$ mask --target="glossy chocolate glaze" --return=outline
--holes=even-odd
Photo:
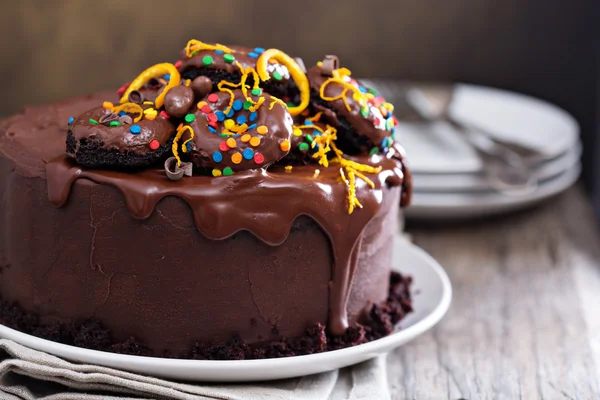
[[[295,220],[302,215],[307,215],[320,225],[331,241],[334,259],[332,279],[330,285],[330,303],[329,330],[335,334],[342,334],[348,326],[347,303],[360,249],[363,230],[379,210],[386,185],[397,186],[401,184],[403,177],[400,163],[393,159],[390,151],[390,158],[375,156],[355,160],[375,166],[382,166],[383,170],[374,177],[375,188],[371,189],[363,181],[357,181],[357,195],[364,207],[352,214],[348,214],[346,202],[346,187],[339,182],[339,171],[337,167],[321,168],[318,176],[314,178],[316,168],[312,166],[298,166],[290,173],[275,168],[271,171],[255,170],[218,178],[197,176],[174,182],[167,179],[162,170],[148,170],[133,174],[115,171],[87,170],[62,157],[51,161],[46,165],[49,198],[53,205],[59,208],[67,203],[72,184],[78,179],[88,179],[97,183],[114,186],[123,194],[126,205],[134,219],[146,219],[150,217],[161,200],[168,196],[175,196],[185,201],[192,211],[196,226],[203,236],[215,240],[225,239],[240,231],[249,231],[265,243],[274,246],[281,245],[286,239]]]

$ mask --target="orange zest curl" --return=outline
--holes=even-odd
[[[268,49],[259,56],[256,65],[256,69],[261,80],[266,81],[271,78],[267,69],[270,60],[274,60],[283,65],[287,68],[298,89],[299,89],[301,101],[299,105],[288,109],[289,113],[293,116],[299,115],[308,107],[310,98],[310,92],[308,80],[304,72],[294,59],[293,59],[278,49]]]
[[[141,89],[145,83],[154,78],[157,79],[169,73],[170,77],[168,84],[165,86],[163,91],[158,96],[154,102],[156,108],[160,108],[164,103],[164,98],[166,94],[170,89],[179,85],[181,78],[178,70],[173,64],[167,63],[161,63],[150,67],[144,71],[133,80],[122,96],[120,100],[121,103],[127,103],[129,95],[132,91]]]
[[[140,121],[144,115],[144,110],[139,104],[128,102],[121,104],[112,108],[111,111],[116,114],[122,111],[127,113],[138,114],[138,116],[133,119],[133,122],[136,123]]]
[[[195,52],[203,50],[220,50],[226,53],[233,53],[234,50],[220,44],[211,45],[200,41],[195,39],[190,39],[185,47],[186,57],[192,57]]]
[[[374,188],[375,186],[374,182],[364,174],[367,173],[376,174],[381,171],[382,167],[374,167],[347,159],[341,150],[339,150],[335,144],[335,140],[337,140],[337,130],[327,124],[325,131],[316,125],[304,125],[296,127],[300,129],[308,127],[313,128],[321,132],[321,135],[316,135],[311,143],[312,148],[319,147],[312,157],[318,159],[319,164],[327,168],[331,164],[340,164],[340,177],[347,187],[348,193],[347,197],[349,203],[347,212],[351,215],[356,208],[363,208],[356,195],[356,179],[358,178],[364,181],[369,187]],[[328,157],[329,152],[334,152],[335,157],[330,160]],[[316,169],[314,178],[319,175]]]
[[[182,150],[185,154],[187,151],[187,143],[194,139],[195,133],[192,127],[188,125],[184,125],[179,127],[176,135],[173,141],[172,150],[173,154],[177,161],[177,165],[180,166],[181,164],[181,160],[178,153],[178,142],[187,129],[190,133],[190,138],[184,141],[182,145]]]

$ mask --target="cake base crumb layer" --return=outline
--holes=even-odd
[[[318,324],[308,327],[304,335],[299,337],[255,344],[250,345],[235,335],[224,344],[214,345],[196,343],[185,355],[164,354],[164,357],[175,358],[226,360],[262,359],[304,355],[345,348],[357,345],[381,338],[391,333],[397,323],[413,310],[410,292],[412,278],[392,271],[390,277],[390,286],[388,296],[385,302],[373,305],[361,323],[355,323],[341,336],[331,336],[323,324]],[[16,330],[45,339],[79,347],[123,354],[143,356],[149,353],[147,348],[132,337],[123,342],[119,343],[111,339],[110,332],[94,320],[83,320],[71,323],[42,324],[38,315],[24,312],[16,305],[1,300],[0,305],[0,323]]]

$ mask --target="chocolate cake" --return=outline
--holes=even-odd
[[[276,49],[231,47],[190,40],[177,62],[153,65],[116,92],[98,93],[40,107],[30,107],[0,122],[0,322],[23,332],[82,347],[140,355],[221,359],[260,358],[306,354],[358,344],[384,336],[411,309],[410,278],[390,273],[393,237],[399,228],[399,210],[410,202],[411,184],[402,149],[394,141],[396,121],[391,104],[355,79],[330,55],[306,72],[301,62]]]

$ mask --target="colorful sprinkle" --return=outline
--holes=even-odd
[[[310,146],[306,143],[304,142],[299,145],[299,150],[302,151],[308,151],[309,147]]]
[[[360,112],[363,117],[367,117],[369,115],[369,111],[368,108],[362,108]]]
[[[139,134],[141,131],[141,127],[139,125],[135,124],[132,124],[130,128],[130,133],[134,134],[135,135]]]
[[[255,112],[251,112],[249,116],[249,121],[252,122],[257,118],[257,113]]]
[[[262,154],[258,153],[257,152],[254,156],[254,162],[259,165],[264,163],[264,156]]]
[[[248,127],[249,130],[254,129],[257,127],[257,124],[253,124]]]
[[[104,103],[103,101],[102,107],[105,109],[110,109],[114,108],[114,104],[112,102],[106,101]]]
[[[122,116],[128,114],[124,111],[119,111],[118,116]]]
[[[209,55],[205,55],[202,60],[204,65],[207,66],[213,64],[213,58]]]
[[[71,116],[72,117],[69,117],[68,121],[68,125],[70,125],[74,122],[75,118]]]
[[[208,126],[209,131],[215,134],[217,133],[217,132],[216,128],[212,126]]]
[[[218,163],[222,161],[223,160],[223,156],[222,153],[218,152],[214,152],[212,156],[213,161],[217,162]]]
[[[222,174],[221,170],[217,169],[213,169],[212,171],[212,175],[215,177],[218,177],[222,175]]]
[[[302,135],[302,130],[296,127],[293,130],[293,135],[298,137]]]
[[[269,132],[267,126],[263,125],[260,126],[259,125],[256,129],[259,134],[264,135]]]
[[[118,89],[117,94],[120,96],[122,96],[125,92],[129,86],[131,84],[128,82],[124,84]]]
[[[226,129],[230,129],[234,127],[236,122],[231,119],[228,119],[224,121],[224,125]]]
[[[210,114],[212,112],[212,108],[207,104],[203,106],[202,105],[201,111],[206,114]]]
[[[157,111],[155,109],[151,108],[144,110],[144,118],[148,120],[153,120],[155,119],[157,115]]]
[[[257,53],[253,52],[249,52],[248,55],[249,56],[253,58],[258,58],[259,55]]]
[[[245,110],[249,110],[252,106],[253,104],[249,101],[244,101],[243,106],[243,107]]]
[[[220,111],[216,111],[215,114],[217,117],[217,121],[222,122],[223,122],[225,118],[225,115],[222,111],[218,110]]]
[[[264,51],[265,53],[265,49],[261,47],[255,47],[254,49],[254,53],[255,52],[259,54],[263,53]]]
[[[238,153],[240,152],[235,152],[231,157],[231,161],[235,164],[240,164],[242,160],[242,154]]]
[[[309,143],[312,143],[314,140],[312,136],[313,135],[308,134],[307,133],[305,137],[306,139]]]
[[[316,136],[321,136],[322,134],[322,132],[317,129],[316,128],[313,132],[313,135]]]
[[[207,98],[208,101],[212,103],[216,103],[219,99],[218,95],[215,93],[211,93]]]
[[[379,149],[377,147],[375,147],[373,148],[369,151],[370,156],[371,155],[373,155],[378,153]]]
[[[215,113],[211,113],[207,115],[207,118],[209,122],[217,122],[218,118],[216,114]]]
[[[153,150],[157,150],[160,146],[160,145],[158,141],[159,140],[153,139],[149,144],[150,149]]]
[[[191,122],[195,121],[196,118],[195,115],[190,113],[190,114],[185,115],[184,119],[187,123],[191,123]]]
[[[233,175],[233,171],[230,167],[226,167],[225,169],[224,167],[223,174],[225,176],[229,176]]]
[[[241,141],[245,143],[251,140],[251,135],[249,134],[245,134],[241,136]]]
[[[377,95],[377,93],[374,89],[370,88],[366,89],[368,90],[368,92],[374,95]]]
[[[248,160],[251,160],[253,158],[254,154],[253,150],[249,148],[243,151],[243,157]]]
[[[250,140],[250,145],[254,147],[256,147],[260,145],[260,141],[261,141],[259,137],[252,137]]]
[[[92,125],[97,125],[98,123],[99,122],[94,119],[89,119],[89,123],[94,124]]]
[[[239,115],[236,120],[237,124],[241,125],[246,123],[247,117],[243,115]]]
[[[119,121],[111,121],[109,124],[109,126],[113,127],[117,127],[121,125]]]
[[[162,118],[167,119],[171,118],[170,117],[168,113],[166,111],[162,110],[159,114]]]
[[[304,125],[310,125],[310,126],[314,125],[313,121],[306,119],[304,123]]]
[[[283,140],[280,144],[280,149],[285,152],[289,151],[291,146],[289,140]]]
[[[233,104],[233,110],[238,111],[242,109],[243,105],[242,101],[240,100],[235,100]]]
[[[220,55],[224,53],[224,51],[219,49],[217,49],[213,51],[215,52],[213,53]]]
[[[181,66],[182,62],[181,60],[177,60],[174,65],[176,67],[174,68],[179,68]]]
[[[285,170],[287,173],[291,173],[292,172],[293,166],[285,166]]]
[[[234,62],[235,60],[235,59],[234,55],[230,54],[225,54],[223,57],[224,61],[230,64]]]
[[[278,71],[274,71],[272,75],[272,76],[276,81],[280,81],[282,80],[282,76]]]
[[[228,147],[226,142],[222,142],[219,144],[219,148],[220,150],[225,152],[229,150],[229,147]]]
[[[258,96],[262,94],[262,89],[258,88],[254,88],[253,90],[252,88],[251,94],[255,96]]]
[[[234,138],[231,138],[227,139],[226,143],[229,148],[235,148],[236,146],[236,140]]]

